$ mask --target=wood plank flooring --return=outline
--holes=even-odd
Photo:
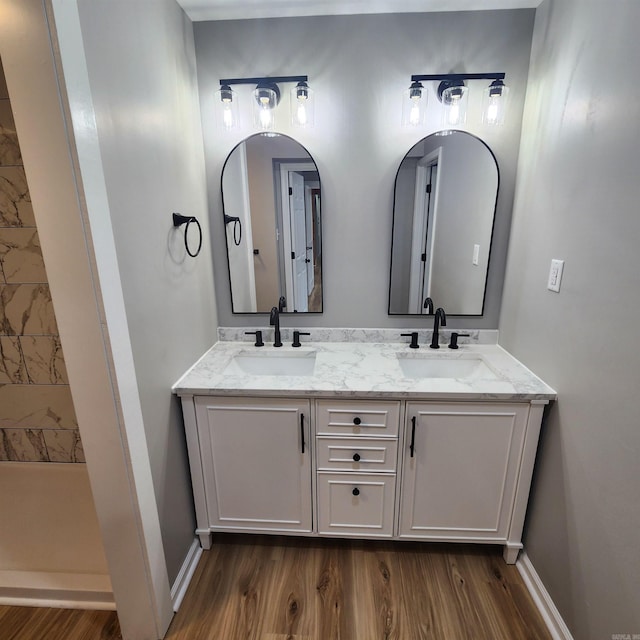
[[[413,543],[304,539],[263,536],[217,535],[211,551],[205,551],[184,600],[167,633],[166,640],[547,640],[551,638],[515,567],[504,564],[499,547]],[[106,612],[67,612],[68,621],[59,610],[0,607],[0,639],[5,640],[120,640],[115,614]],[[84,613],[91,619],[81,628],[79,615]]]

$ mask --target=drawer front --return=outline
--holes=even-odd
[[[393,533],[394,500],[395,488],[395,475],[385,474],[370,474],[348,473],[342,474],[319,472],[317,478],[318,504],[318,533],[326,535],[365,537],[391,537]]]
[[[317,466],[319,470],[364,471],[378,471],[395,473],[397,456],[397,441],[389,439],[373,439],[362,437],[341,438],[317,437]]]
[[[400,402],[354,401],[320,401],[316,403],[316,431],[318,435],[340,435],[344,436],[361,435],[384,437],[394,437],[398,435]]]

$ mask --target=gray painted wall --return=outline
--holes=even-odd
[[[307,74],[316,94],[316,125],[314,129],[294,130],[288,122],[288,85],[281,86],[285,96],[276,129],[295,138],[309,150],[318,166],[323,190],[324,314],[295,318],[296,326],[415,327],[417,319],[387,316],[394,177],[404,155],[419,139],[440,128],[440,110],[433,84],[429,86],[431,106],[426,127],[420,131],[401,128],[402,94],[414,73],[506,71],[512,99],[508,125],[492,129],[479,123],[482,83],[473,85],[466,130],[483,138],[496,154],[501,172],[501,188],[484,318],[452,319],[451,327],[497,328],[510,220],[534,10],[321,17],[194,23],[212,229],[212,243],[219,321],[222,326],[244,326],[267,322],[266,316],[232,315],[231,310],[220,196],[220,175],[225,158],[238,141],[253,133],[250,127],[235,133],[220,131],[214,124],[213,94],[221,78],[272,75]],[[244,121],[250,120],[249,92],[253,87],[238,88],[246,98]]]
[[[216,323],[209,245],[206,239],[198,259],[185,258],[181,231],[173,232],[171,215],[174,211],[197,216],[208,236],[202,140],[195,74],[195,55],[191,23],[172,0],[133,3],[80,0],[79,9],[96,120],[132,346],[169,578],[173,582],[194,538],[195,522],[180,404],[170,393],[171,384],[215,341]]]
[[[640,87],[636,81],[640,59],[640,4],[633,1],[548,0],[537,10],[531,72],[518,171],[518,184],[500,328],[500,343],[556,389],[560,399],[552,408],[543,432],[525,538],[526,550],[576,640],[600,640],[616,634],[640,634],[640,504],[638,500],[640,447],[639,411],[636,402],[640,385],[640,343],[636,323],[640,312],[640,259],[636,245],[639,239]],[[560,294],[545,289],[551,257],[566,260]]]

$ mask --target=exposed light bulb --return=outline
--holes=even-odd
[[[272,118],[271,110],[264,104],[268,105],[268,99],[265,104],[264,100],[261,107],[259,117],[261,126],[266,129],[271,128]]]
[[[448,120],[450,125],[454,125],[458,124],[460,115],[460,108],[459,101],[454,99],[451,103],[449,110],[449,116]]]
[[[300,126],[305,126],[307,123],[307,114],[306,105],[304,100],[299,100],[297,107],[296,116],[297,121]]]
[[[420,113],[419,98],[411,99],[413,103],[411,107],[409,119],[409,123],[413,126],[417,126],[420,122]]]
[[[486,124],[496,124],[498,119],[498,106],[496,98],[491,98],[487,109],[486,120]]]
[[[233,115],[230,103],[225,103],[223,110],[223,124],[226,129],[231,129],[233,126]]]
[[[483,123],[487,125],[500,125],[504,124],[507,100],[508,100],[509,88],[504,84],[502,80],[495,80],[485,90],[483,94],[482,119]]]

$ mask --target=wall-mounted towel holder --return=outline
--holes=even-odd
[[[192,257],[196,257],[200,252],[202,245],[203,236],[201,227],[197,219],[193,216],[184,216],[178,213],[172,213],[174,227],[178,227],[186,223],[186,226],[184,232],[184,243],[187,254]],[[188,230],[189,226],[193,221],[198,228],[199,234],[199,240],[197,249],[194,253],[190,249],[188,241]]]
[[[224,220],[225,226],[233,222],[233,239],[236,246],[240,246],[242,235],[242,226],[241,221],[239,217],[235,217],[224,214]]]

